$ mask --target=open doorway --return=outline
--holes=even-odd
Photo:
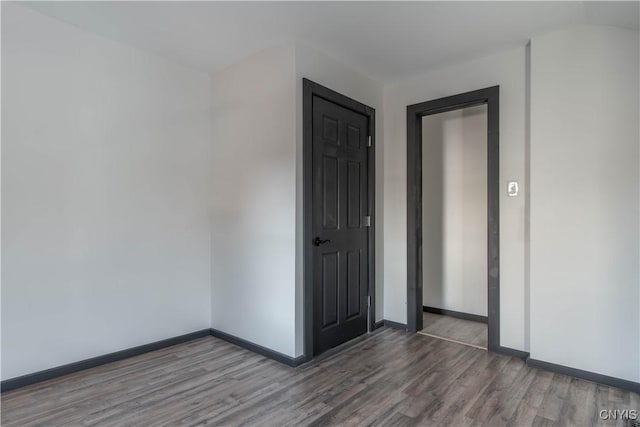
[[[408,326],[410,331],[423,333],[495,351],[500,349],[499,328],[499,168],[498,136],[499,86],[407,106],[408,213],[407,224],[408,278],[407,286]]]
[[[419,333],[485,349],[487,348],[487,232],[487,104],[482,104],[422,117],[422,212],[423,248],[422,254],[423,276],[423,328]]]

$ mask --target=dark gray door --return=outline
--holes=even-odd
[[[313,256],[314,318],[314,354],[319,353],[367,332],[368,298],[368,235],[365,220],[367,213],[368,177],[367,142],[368,117],[315,96],[313,102],[313,220],[314,252]]]

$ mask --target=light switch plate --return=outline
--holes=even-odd
[[[509,197],[517,197],[519,192],[519,186],[517,181],[509,181],[507,187],[507,193]]]

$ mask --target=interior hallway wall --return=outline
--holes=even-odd
[[[487,111],[486,104],[422,117],[423,149],[422,187],[423,203],[423,305],[438,308],[483,316],[487,316],[488,307],[487,268]]]
[[[2,2],[2,380],[196,331],[210,327],[210,234],[208,197],[210,144],[208,75],[175,64],[149,53],[96,36],[15,3]]]

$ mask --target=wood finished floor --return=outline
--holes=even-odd
[[[208,337],[2,394],[2,426],[87,426],[262,425],[270,426],[293,425],[456,425],[599,425],[598,414],[599,409],[640,409],[640,395],[528,367],[520,360],[425,336],[387,328],[383,328],[334,354],[302,367],[291,368],[212,337]]]
[[[422,332],[428,333],[462,342],[480,346],[486,348],[488,343],[487,324],[448,316],[423,312],[423,327]]]

